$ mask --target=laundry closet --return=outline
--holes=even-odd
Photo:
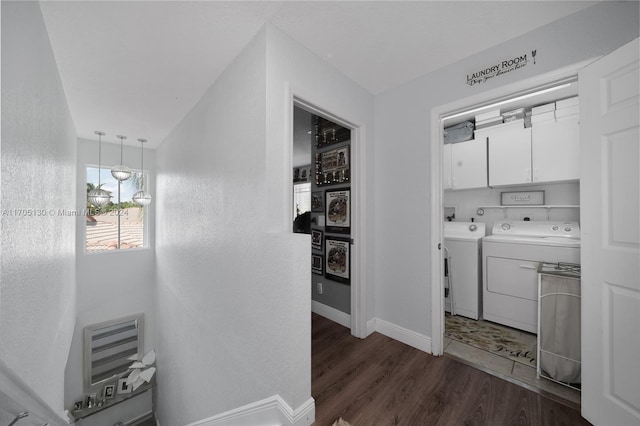
[[[444,263],[445,345],[450,338],[458,348],[466,345],[511,359],[531,375],[575,389],[580,389],[580,201],[579,114],[577,80],[573,78],[534,89],[444,117],[442,121],[444,138],[443,153]]]

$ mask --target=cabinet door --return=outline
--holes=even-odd
[[[532,156],[533,182],[544,182],[574,180],[579,179],[579,132],[578,115],[559,118],[545,122],[537,123],[532,126]]]
[[[489,179],[489,186],[496,186],[531,183],[531,128],[524,128],[522,122],[516,122],[502,125],[485,133],[488,137]]]
[[[466,189],[487,187],[487,156],[486,139],[477,139],[458,143],[452,145],[451,163],[452,175],[452,189]]]
[[[443,147],[443,189],[452,189],[452,144],[444,144]]]

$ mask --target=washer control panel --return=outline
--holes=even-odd
[[[495,223],[492,230],[492,234],[520,236],[541,237],[562,237],[580,239],[580,228],[578,222],[572,221],[500,221]]]

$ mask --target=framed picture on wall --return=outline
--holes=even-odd
[[[312,229],[311,231],[311,235],[312,249],[321,251],[323,248],[323,231],[318,229]]]
[[[312,261],[311,263],[312,273],[322,275],[323,273],[323,266],[324,264],[323,259],[323,255],[313,254],[312,255]]]
[[[350,189],[342,189],[344,190],[326,191],[325,209],[326,221],[325,227],[327,232],[336,233],[350,233]]]
[[[330,237],[325,237],[325,277],[328,279],[346,284],[350,284],[350,240],[346,238]]]
[[[316,154],[316,185],[319,186],[343,183],[348,183],[350,180],[350,150],[348,145],[321,153]]]
[[[311,197],[311,211],[314,212],[323,212],[324,210],[324,194],[321,190],[316,192],[312,192]]]

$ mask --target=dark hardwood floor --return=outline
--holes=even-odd
[[[316,406],[316,426],[331,425],[339,416],[354,426],[417,425],[590,425],[577,411],[524,388],[478,370],[447,357],[435,357],[375,332],[363,341],[351,336],[348,329],[318,315],[312,313],[312,393]]]

